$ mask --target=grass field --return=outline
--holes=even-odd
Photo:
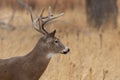
[[[47,26],[47,29],[50,31],[57,29],[57,35],[61,40],[63,43],[70,47],[71,50],[69,54],[65,55],[55,55],[52,59],[47,69],[43,75],[41,79],[42,80],[120,80],[120,75],[119,77],[120,71],[120,62],[119,64],[120,58],[120,16],[118,19],[118,27],[117,29],[113,29],[111,24],[104,26],[106,27],[103,33],[102,34],[102,38],[100,38],[100,32],[93,28],[89,28],[89,25],[86,24],[86,19],[85,12],[86,11],[77,9],[72,11],[70,10],[66,11],[64,16],[60,18],[55,22],[52,23]],[[25,11],[21,12],[22,11],[17,11],[14,19],[12,23],[16,28],[14,31],[7,31],[3,29],[0,29],[0,58],[7,58],[15,56],[19,56],[24,55],[32,50],[39,38],[40,38],[41,34],[37,32],[33,29],[29,14]],[[10,15],[12,10],[8,9],[2,9],[4,10],[0,10],[0,18],[6,17]],[[36,12],[39,13],[39,12],[40,11]]]

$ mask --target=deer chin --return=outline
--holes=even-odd
[[[61,51],[62,54],[66,54],[71,50],[67,47],[65,47],[65,49]]]

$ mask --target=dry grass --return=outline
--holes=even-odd
[[[112,29],[110,26],[112,25],[107,26],[107,27],[102,35],[102,46],[101,44],[101,40],[99,34],[99,32],[94,29],[89,28],[88,29],[89,25],[86,25],[86,21],[85,14],[83,10],[78,11],[80,10],[76,9],[78,10],[70,11],[71,10],[66,11],[64,17],[60,18],[56,23],[52,24],[49,25],[52,27],[48,27],[48,30],[53,30],[54,28],[57,29],[57,36],[59,36],[62,41],[70,47],[71,51],[69,54],[65,55],[55,55],[52,59],[45,73],[42,77],[41,80],[120,80],[120,75],[119,77],[120,71],[120,62],[119,64],[120,58],[120,36],[119,27],[118,25],[118,29]],[[21,12],[17,11],[16,16],[13,22],[13,23],[16,27],[16,30],[12,32],[0,29],[0,58],[8,58],[10,57],[23,55],[29,52],[34,46],[41,35],[41,34],[38,33],[32,28],[30,18],[27,12]],[[9,9],[4,9],[6,10],[0,10],[0,17],[6,16],[10,16],[7,14],[10,13]],[[120,26],[120,16],[118,20]]]

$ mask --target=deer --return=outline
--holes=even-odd
[[[51,22],[55,19],[63,15],[63,13],[56,15],[56,16],[52,14],[51,10],[49,7],[48,16],[44,17],[43,14],[45,8],[44,7],[41,11],[40,16],[34,19],[33,16],[32,11],[30,11],[31,20],[33,25],[34,29],[42,34],[44,36],[40,37],[40,38],[33,49],[27,54],[23,56],[14,57],[6,59],[0,59],[0,80],[39,80],[39,79],[42,75],[46,69],[53,55],[58,54],[67,54],[70,50],[69,48],[62,44],[64,43],[60,42],[60,39],[55,36],[56,30],[52,31],[53,32],[49,32],[45,29],[45,25],[49,22]]]

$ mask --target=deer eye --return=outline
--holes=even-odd
[[[58,43],[60,41],[56,40],[55,39],[55,43]]]

